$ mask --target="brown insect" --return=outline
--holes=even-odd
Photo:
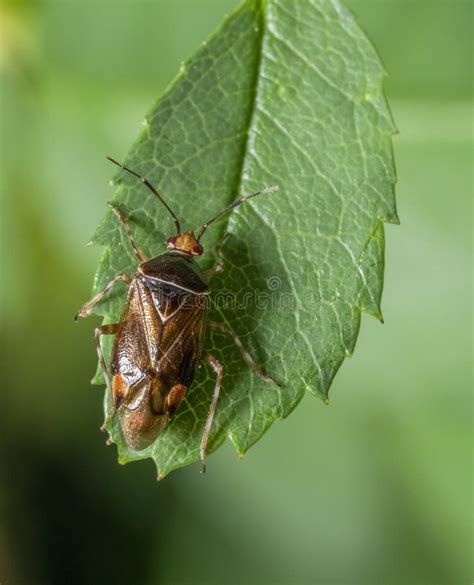
[[[274,383],[273,379],[261,372],[234,332],[225,324],[206,320],[210,278],[224,269],[220,249],[216,250],[215,267],[203,273],[194,258],[204,254],[200,241],[210,224],[246,201],[261,194],[276,191],[276,186],[239,198],[219,212],[201,227],[196,238],[192,231],[181,233],[180,221],[161,195],[146,178],[108,157],[110,161],[141,180],[167,209],[175,223],[176,235],[166,239],[167,253],[148,259],[135,242],[126,216],[114,204],[109,204],[123,227],[136,257],[139,262],[136,274],[132,277],[125,273],[116,276],[77,313],[76,319],[89,316],[92,308],[104,298],[116,282],[123,281],[128,287],[128,297],[119,323],[104,325],[95,329],[95,339],[100,366],[114,402],[102,429],[117,412],[124,441],[131,449],[142,450],[155,441],[181,403],[193,381],[197,367],[203,359],[215,373],[217,378],[200,444],[200,457],[205,471],[206,448],[222,382],[223,367],[215,357],[202,351],[206,327],[210,327],[230,335],[248,366],[263,380]],[[115,335],[111,361],[111,380],[106,366],[100,342],[101,335]]]

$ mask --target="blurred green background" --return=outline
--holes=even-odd
[[[119,467],[114,448],[106,448],[99,427],[102,417],[102,389],[88,386],[95,367],[92,319],[75,326],[71,317],[88,296],[100,250],[85,247],[113,192],[107,183],[113,172],[104,155],[123,157],[140,130],[142,119],[179,67],[235,5],[234,0],[72,1],[3,2],[0,15],[2,233],[1,326],[2,391],[0,457],[0,582],[5,585],[166,584],[467,584],[472,582],[471,222],[472,188],[472,3],[457,1],[354,0],[346,1],[381,53],[387,69],[386,91],[401,135],[393,137],[399,178],[398,197],[401,227],[388,226],[384,304],[385,326],[365,316],[355,356],[344,364],[332,387],[330,408],[308,395],[288,420],[276,424],[241,462],[228,444],[210,458],[208,475],[200,476],[198,465],[177,471],[158,484],[151,460]]]

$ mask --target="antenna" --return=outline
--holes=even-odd
[[[175,223],[176,229],[178,236],[180,233],[180,224],[179,220],[175,214],[160,194],[147,179],[129,168],[118,162],[111,157],[107,155],[107,159],[124,170],[128,172],[136,177],[144,183],[149,189],[159,200],[166,208],[169,212],[173,218]]]
[[[232,210],[248,200],[257,196],[263,194],[274,192],[279,190],[279,186],[272,186],[259,191],[249,195],[243,196],[239,198],[226,207],[213,217],[204,224],[201,228],[196,239],[199,242],[201,238],[207,229],[210,224]]]

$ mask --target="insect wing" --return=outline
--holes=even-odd
[[[156,366],[166,385],[170,387],[177,383],[190,387],[201,356],[203,333],[205,322],[205,311],[207,296],[195,294],[170,285],[154,281],[148,283],[156,312],[161,325],[159,344]]]
[[[130,287],[126,305],[115,340],[112,356],[112,374],[121,374],[125,379],[130,387],[139,382],[143,377],[148,375],[153,369],[153,359],[156,360],[157,350],[157,344],[161,336],[162,323],[156,317],[152,299],[148,290],[141,279],[135,278]]]

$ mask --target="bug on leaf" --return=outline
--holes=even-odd
[[[205,361],[216,374],[216,381],[200,443],[200,456],[204,472],[207,443],[222,383],[223,367],[215,357],[204,351],[203,343],[207,326],[229,334],[239,350],[244,360],[255,374],[267,382],[278,384],[259,369],[234,332],[226,324],[213,322],[207,319],[209,283],[213,275],[223,270],[223,261],[218,249],[214,267],[203,273],[195,259],[204,253],[200,242],[209,225],[246,201],[259,195],[276,191],[278,187],[271,187],[237,199],[203,224],[196,237],[192,231],[181,233],[180,221],[161,195],[148,180],[129,168],[108,157],[110,161],[141,180],[169,212],[175,222],[176,234],[166,240],[167,252],[149,260],[135,242],[127,217],[113,204],[109,204],[124,229],[138,262],[137,271],[133,277],[125,273],[117,275],[76,313],[76,319],[89,316],[92,308],[106,296],[116,282],[123,281],[128,287],[128,296],[119,322],[95,328],[95,341],[101,370],[112,398],[112,405],[103,426],[117,413],[122,434],[127,445],[134,450],[143,450],[155,441],[183,400],[193,381],[196,370],[201,361]],[[102,335],[115,335],[110,364],[111,376],[106,365],[100,342]]]

